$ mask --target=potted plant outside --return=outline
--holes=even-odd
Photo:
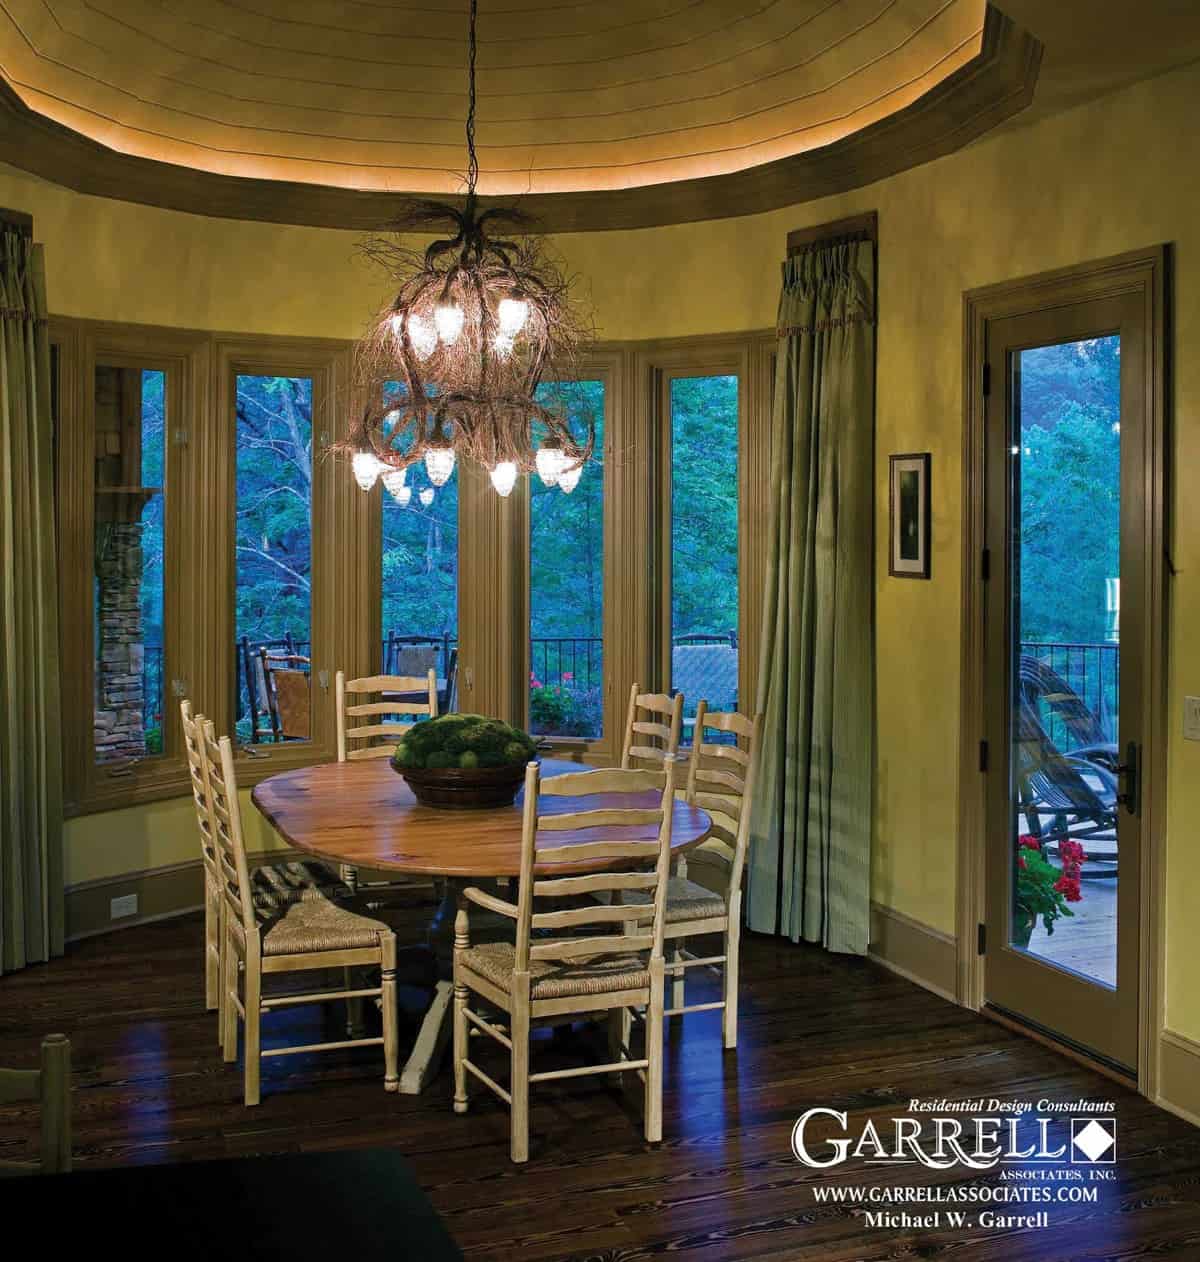
[[[1056,919],[1075,915],[1068,904],[1081,901],[1080,871],[1086,856],[1081,842],[1062,838],[1058,846],[1061,869],[1052,864],[1045,855],[1042,842],[1028,833],[1019,838],[1016,856],[1016,888],[1012,940],[1014,946],[1027,948],[1034,928],[1040,918],[1048,934],[1053,934]]]

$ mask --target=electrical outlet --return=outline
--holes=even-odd
[[[138,897],[136,893],[111,899],[110,906],[110,919],[114,920],[135,916],[138,912]]]
[[[1200,697],[1186,696],[1184,700],[1184,739],[1200,742]]]

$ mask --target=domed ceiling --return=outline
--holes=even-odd
[[[592,194],[727,176],[827,148],[897,117],[979,62],[985,50],[987,0],[479,0],[478,129],[482,194]],[[121,155],[221,176],[366,192],[454,193],[463,187],[467,0],[6,0],[0,8],[0,72],[27,111]]]

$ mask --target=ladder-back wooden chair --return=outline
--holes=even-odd
[[[454,1018],[455,1112],[466,1113],[468,1075],[479,1079],[511,1107],[511,1160],[522,1163],[528,1159],[529,1087],[534,1083],[589,1074],[639,1072],[645,1084],[645,1137],[653,1143],[661,1139],[665,891],[669,873],[674,793],[660,771],[617,769],[567,774],[540,781],[536,762],[526,768],[520,884],[515,905],[477,888],[465,889],[456,922],[454,957]],[[530,1028],[537,1020],[608,1010],[613,1061],[605,1064],[530,1074]],[[506,1091],[468,1057],[471,1033],[487,1034],[510,1050],[510,1086]],[[514,940],[471,947],[468,902],[513,920]],[[631,1007],[647,1009],[645,1056],[633,1060],[624,1033],[624,1013]],[[577,896],[638,891],[646,900],[645,911],[633,920],[631,908],[591,902],[578,907]],[[471,992],[508,1015],[509,1032],[468,1006]],[[572,812],[541,811],[544,798],[592,798]],[[586,861],[596,869],[589,875],[555,876],[555,868]],[[653,806],[629,802],[628,795],[654,793]],[[582,927],[594,930],[586,936],[568,936]],[[547,902],[561,909],[534,910]],[[629,871],[638,862],[650,870]]]
[[[640,684],[634,683],[630,692],[621,761],[621,768],[646,768],[661,771],[666,756],[677,756],[681,737],[684,695],[678,692],[673,698],[663,694],[639,693]]]
[[[335,692],[337,715],[337,753],[339,762],[390,757],[414,721],[438,716],[439,704],[436,673],[431,666],[424,675],[378,675],[346,680],[343,670],[336,673]],[[395,878],[385,881],[360,882],[357,870],[351,865],[342,865],[339,876],[354,890],[370,891],[375,895],[394,890],[428,886],[430,881]],[[355,697],[369,698],[362,701],[351,701]],[[394,721],[401,715],[409,721]]]
[[[737,1047],[738,978],[743,874],[749,844],[750,808],[757,770],[761,725],[760,716],[708,711],[706,701],[699,701],[685,795],[689,803],[707,812],[712,820],[712,833],[690,856],[690,869],[703,868],[713,874],[712,884],[720,886],[720,893],[685,876],[682,863],[667,887],[665,937],[672,956],[665,967],[672,976],[672,994],[667,1016],[697,1011],[723,1010],[724,1047]],[[722,976],[723,996],[720,1002],[685,1004],[685,970],[698,966],[708,967]],[[720,954],[699,956],[680,944],[704,933],[723,935],[723,950]],[[626,903],[645,903],[645,893],[635,890],[626,895]],[[705,740],[706,732],[723,736],[725,740]],[[739,744],[726,743],[733,736]]]
[[[212,829],[219,866],[225,940],[222,953],[224,997],[222,1012],[222,1046],[225,1061],[236,1061],[239,1017],[244,1025],[244,1098],[247,1106],[259,1104],[261,1058],[357,1046],[383,1045],[386,1091],[398,1090],[396,951],[395,936],[387,926],[326,898],[309,898],[284,904],[260,905],[253,899],[245,852],[232,746],[228,736],[216,737],[211,721],[204,721],[202,746],[211,808]],[[261,1045],[261,1016],[283,1006],[378,997],[382,1010],[383,1035],[264,1050]],[[264,997],[263,978],[269,975],[374,965],[382,970],[380,986]]]
[[[209,787],[207,783],[203,747],[204,716],[194,715],[191,700],[185,700],[179,705],[198,828],[203,868],[205,920],[205,1004],[209,1011],[220,1011],[222,1000],[222,977],[221,884],[220,865],[214,837]],[[265,906],[316,897],[347,898],[351,892],[331,868],[316,860],[284,860],[250,870],[250,881],[256,903]],[[222,1036],[218,1022],[218,1040]]]
[[[439,703],[436,671],[432,667],[423,675],[378,675],[347,680],[343,671],[336,672],[335,687],[337,714],[337,748],[339,761],[389,757],[415,720],[437,717]],[[365,701],[350,701],[357,696],[373,698]],[[406,722],[393,721],[401,716]]]
[[[40,1068],[31,1070],[0,1069],[0,1105],[35,1102],[40,1104],[40,1124],[41,1140],[38,1162],[0,1161],[0,1176],[36,1173],[65,1173],[71,1170],[70,1076],[71,1072],[70,1041],[62,1034],[52,1034],[43,1039],[40,1050]]]

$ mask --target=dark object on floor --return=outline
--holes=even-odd
[[[196,1162],[163,1166],[137,1166],[0,1182],[0,1219],[53,1224],[61,1257],[90,1256],[99,1240],[120,1241],[119,1253],[128,1260],[171,1258],[171,1262],[209,1262],[220,1257],[325,1262],[341,1257],[360,1262],[461,1262],[462,1255],[400,1155],[390,1149],[376,1149]]]

